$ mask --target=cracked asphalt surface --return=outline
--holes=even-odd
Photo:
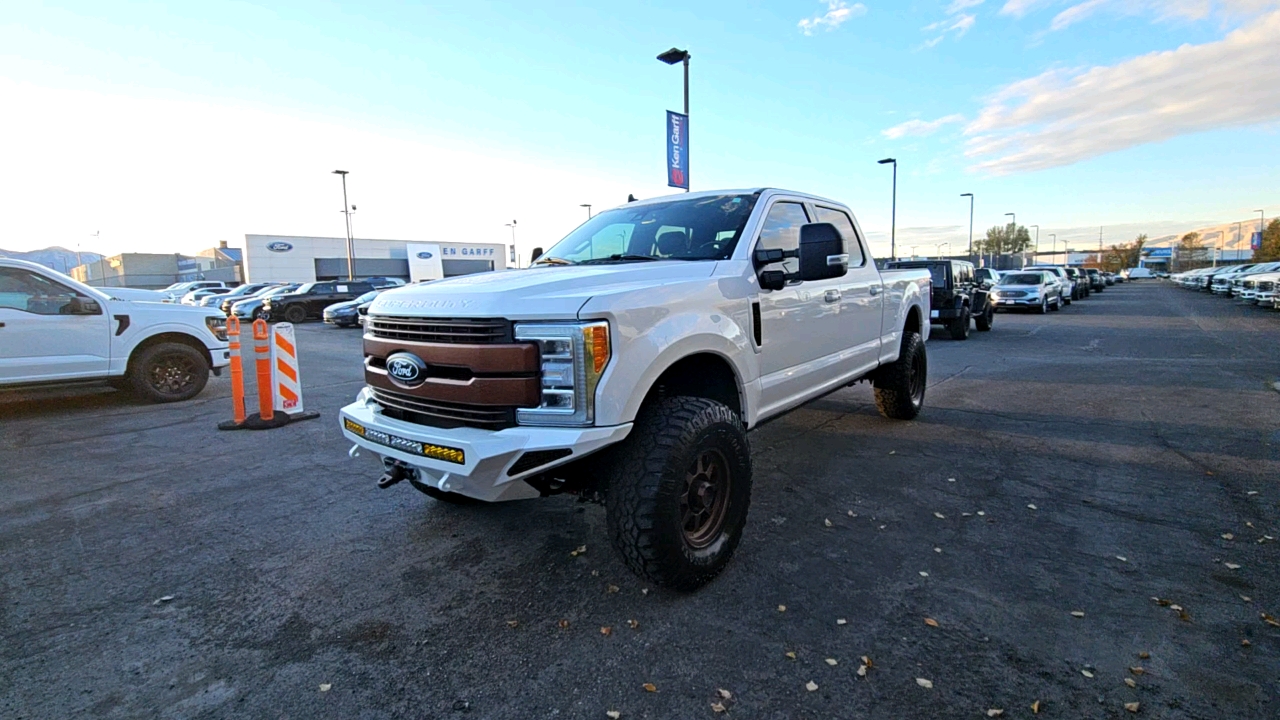
[[[994,330],[961,342],[930,340],[931,384],[920,420],[897,424],[878,417],[866,385],[840,391],[751,433],[756,482],[745,539],[725,575],[692,596],[651,589],[628,572],[607,545],[602,508],[564,497],[467,509],[439,505],[404,484],[379,492],[374,458],[348,459],[334,413],[361,387],[359,333],[312,325],[298,328],[306,404],[323,418],[267,433],[218,433],[213,426],[230,415],[229,382],[216,378],[202,397],[174,406],[145,406],[105,389],[0,398],[0,717],[9,718],[606,718],[704,718],[725,688],[729,718],[978,718],[994,707],[1013,717],[1078,718],[1130,717],[1122,705],[1139,701],[1141,716],[1168,718],[1280,718],[1280,630],[1261,618],[1280,615],[1278,567],[1280,503],[1280,315],[1156,283],[1120,285],[1050,316],[999,314]]]

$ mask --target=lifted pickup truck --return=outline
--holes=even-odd
[[[127,389],[152,402],[172,402],[193,398],[205,387],[211,370],[216,373],[229,362],[225,317],[215,309],[121,299],[130,293],[90,287],[42,266],[21,260],[0,259],[0,391],[31,386],[106,382]]]
[[[878,271],[849,208],[816,196],[774,189],[692,193],[637,202],[597,214],[522,271],[479,274],[386,291],[369,308],[364,339],[366,388],[340,414],[344,436],[383,458],[382,488],[404,480],[436,499],[452,502],[517,500],[566,491],[604,502],[611,541],[633,571],[662,585],[690,591],[709,581],[725,566],[742,537],[753,476],[747,431],[799,405],[864,379],[872,383],[878,408],[887,418],[913,419],[925,402],[931,278],[927,270]]]

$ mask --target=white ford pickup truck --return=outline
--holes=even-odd
[[[926,390],[931,278],[927,270],[878,271],[852,213],[845,205],[811,195],[774,189],[690,193],[637,202],[599,213],[520,271],[479,274],[383,292],[369,308],[363,342],[366,386],[340,416],[345,437],[382,457],[382,488],[404,480],[435,499],[456,503],[515,500],[568,491],[604,502],[613,544],[633,570],[659,584],[690,591],[710,580],[725,566],[741,538],[748,509],[752,473],[747,431],[766,420],[861,379],[872,382],[879,411],[889,418],[912,419],[920,412]]]
[[[38,264],[12,259],[0,259],[0,391],[33,386],[108,382],[156,403],[191,399],[205,387],[210,372],[218,373],[229,361],[225,316],[213,309],[133,300],[141,292],[136,290],[90,287]]]

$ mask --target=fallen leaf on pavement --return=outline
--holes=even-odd
[[[1273,617],[1265,613],[1261,613],[1261,618],[1266,624],[1276,627],[1280,627],[1280,621],[1278,621]]]
[[[1131,678],[1124,678],[1124,682],[1128,687],[1132,688],[1136,688],[1137,684],[1136,681]]]
[[[786,657],[790,659],[795,660],[797,656],[795,651],[787,651],[785,654]]]
[[[605,636],[610,636],[612,633],[612,627],[608,626],[602,626],[600,629],[600,633]]]
[[[327,692],[331,689],[332,685],[329,683],[323,683],[319,685],[319,692]]]
[[[939,547],[935,547],[934,549],[935,553],[941,553],[942,551],[943,550]]]
[[[566,629],[570,626],[570,622],[566,619],[562,619],[557,622],[558,627],[562,629]]]
[[[725,689],[718,689],[717,691],[720,697],[724,699],[732,699],[732,693]]]
[[[508,620],[506,623],[509,628],[517,628],[519,623],[518,620]]]
[[[949,478],[948,477],[947,482],[954,482],[957,480],[954,478]]]
[[[606,716],[612,720],[618,720],[621,716],[620,711],[612,710],[606,712]]]
[[[805,686],[806,690],[810,692],[816,691],[818,689],[818,685],[812,681],[808,681]]]
[[[836,620],[836,624],[839,625],[845,625],[847,624],[847,620],[843,618],[841,618]]]
[[[619,587],[615,585],[610,584],[606,586],[606,593],[611,594],[619,592]]]
[[[657,687],[652,683],[643,683],[642,688],[646,691],[652,693],[657,692]]]
[[[1116,555],[1115,558],[1120,561],[1123,562],[1127,562],[1127,557],[1124,556]]]
[[[1238,569],[1242,567],[1241,565],[1235,563],[1231,563],[1227,562],[1229,563],[1224,563],[1224,565],[1227,569],[1234,570]]]
[[[945,515],[940,512],[934,512],[934,516],[939,519],[945,519]]]
[[[861,656],[860,660],[865,666],[869,667],[873,666],[872,660],[867,656]]]
[[[1079,618],[1083,618],[1086,614],[1082,611],[1072,611],[1070,614],[1074,617]]]
[[[1231,533],[1225,533],[1220,536],[1225,540],[1226,540],[1230,541],[1234,539],[1234,535]]]
[[[1125,703],[1124,708],[1131,713],[1138,713],[1140,709],[1140,703],[1136,702],[1129,703]]]
[[[1174,604],[1169,605],[1170,609],[1176,612],[1180,612],[1184,610],[1182,606]]]
[[[648,588],[644,588],[642,589],[641,590],[641,594],[645,596],[649,595],[649,590]]]
[[[1178,614],[1180,620],[1186,622],[1190,622],[1191,618],[1189,614],[1184,610],[1180,610]]]
[[[1149,659],[1150,657],[1150,653],[1146,651],[1143,651],[1138,653],[1138,657],[1141,659]]]
[[[1040,710],[1040,701],[1038,700],[1031,705],[1031,708],[1034,714],[1038,714]]]
[[[570,552],[570,557],[575,557],[579,555],[587,553],[587,545],[583,545]]]
[[[714,713],[721,713],[725,712],[725,706],[718,702],[712,702],[710,706]]]
[[[1151,598],[1159,605],[1163,607],[1167,607],[1171,605],[1171,601],[1169,600],[1156,597]]]
[[[1034,504],[1028,504],[1027,507],[1028,508],[1032,510],[1038,510],[1037,506]]]
[[[633,619],[629,619],[627,622],[628,626],[632,629],[638,629],[639,623]]]
[[[1003,715],[1004,711],[1003,709],[992,708],[987,710],[986,713],[988,717],[999,717]]]
[[[919,573],[921,577],[929,577],[928,573],[924,571],[920,571]]]
[[[175,597],[171,595],[167,595],[161,597],[154,601],[153,600],[153,605],[159,605],[163,603],[171,602]]]
[[[1135,675],[1141,675],[1145,673],[1145,669],[1141,666],[1129,667],[1130,672]]]
[[[829,519],[824,519],[824,523],[825,527],[832,527],[833,525],[832,521]]]
[[[1253,496],[1258,494],[1258,492],[1256,491],[1248,491],[1246,494],[1249,496]]]
[[[977,514],[979,516],[985,516],[985,511],[978,511]]]
[[[855,513],[851,510],[847,511],[847,513],[848,517],[856,518],[858,514]]]
[[[916,678],[916,681],[919,686],[926,689],[932,689],[933,685],[932,681],[927,679],[921,678]]]
[[[925,618],[924,621],[926,625],[937,628],[939,625],[938,621],[932,618]]]
[[[785,612],[787,608],[785,605],[780,604],[777,607],[778,612]]]
[[[1247,639],[1242,639],[1240,644],[1244,647],[1249,647],[1251,646],[1251,642]]]
[[[891,451],[890,450],[889,455],[895,455],[896,453],[896,451]]]
[[[864,665],[860,665],[856,673],[860,677],[865,677],[867,673],[868,666]]]
[[[1088,670],[1081,670],[1082,675],[1086,677],[1087,678],[1093,678],[1094,674]]]

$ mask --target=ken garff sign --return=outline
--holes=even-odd
[[[688,115],[667,111],[666,160],[668,176],[668,186],[678,188],[689,189],[689,156]]]
[[[1260,232],[1253,232],[1251,235],[1251,241],[1250,245],[1252,250],[1257,250],[1261,249],[1262,245],[1263,234]]]
[[[287,242],[280,241],[276,241],[267,244],[266,247],[268,251],[280,253],[291,251],[293,249],[293,245]]]

